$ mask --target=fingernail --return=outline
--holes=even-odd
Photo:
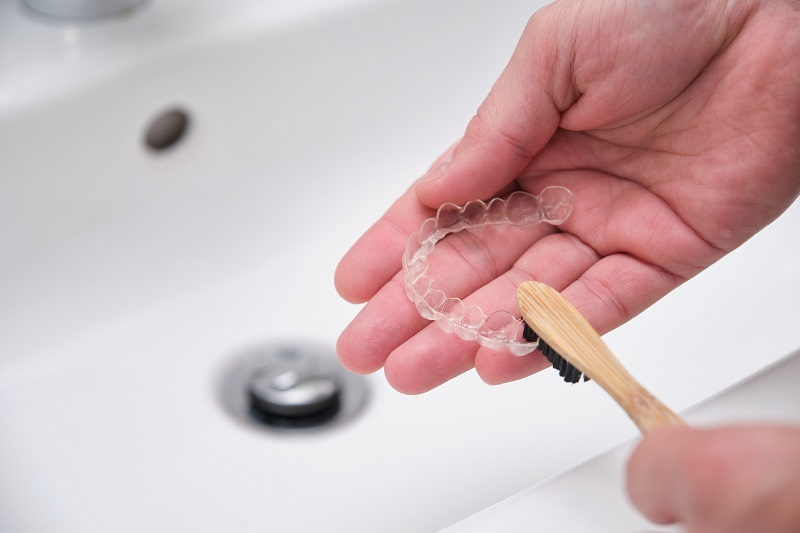
[[[447,158],[443,160],[438,164],[431,168],[417,183],[424,183],[432,181],[437,179],[444,175],[450,165],[452,161],[452,156],[448,156]]]

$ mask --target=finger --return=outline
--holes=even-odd
[[[800,428],[789,426],[738,426],[703,430],[672,428],[649,433],[634,452],[628,463],[627,482],[629,496],[636,507],[651,520],[658,523],[682,522],[692,530],[736,532],[772,532],[797,531],[800,524],[800,511],[796,504],[800,495]]]
[[[334,275],[334,282],[337,290],[344,299],[353,303],[361,303],[367,301],[401,269],[401,256],[406,247],[408,236],[412,233],[419,230],[423,221],[435,215],[435,210],[423,207],[410,188],[389,208],[385,214],[362,235],[339,262]]]
[[[571,46],[570,31],[558,31],[563,19],[559,10],[546,8],[539,11],[531,18],[509,63],[468,125],[464,137],[455,149],[452,162],[446,172],[436,179],[422,182],[415,188],[420,201],[429,206],[437,206],[446,202],[460,204],[475,198],[487,199],[514,180],[527,165],[532,157],[546,144],[558,127],[561,110],[568,108],[577,96],[571,91],[569,54],[560,53],[560,48]]]
[[[696,431],[688,428],[668,428],[654,431],[646,435],[629,460],[627,471],[627,490],[632,502],[647,518],[656,523],[663,524],[673,523],[679,519],[678,502],[674,491],[680,480],[679,468],[685,476],[686,465],[690,452],[697,444]]]
[[[427,321],[424,327],[408,340],[395,348],[387,357],[384,370],[387,381],[394,389],[405,394],[420,394],[431,390],[473,368],[475,353],[480,345],[476,342],[463,340],[454,334],[445,332],[435,323]]]
[[[509,226],[488,227],[478,232],[464,231],[450,235],[438,243],[428,258],[428,274],[434,282],[434,287],[443,291],[449,297],[464,297],[503,273],[538,239],[554,230],[549,225],[541,224],[530,228],[517,228]],[[340,335],[337,345],[339,356],[345,366],[350,370],[361,373],[373,372],[383,366],[390,353],[422,329],[428,322],[420,317],[418,312],[406,295],[402,271],[398,273],[378,291]],[[401,386],[404,390],[415,389],[413,383],[407,387]]]
[[[364,374],[372,373],[382,368],[390,352],[398,345],[414,335],[429,322],[422,318],[406,296],[402,273],[398,273],[375,294],[339,336],[336,347],[338,356],[344,367],[355,373]]]

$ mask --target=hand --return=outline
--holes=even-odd
[[[800,7],[783,0],[586,1],[563,0],[538,11],[531,19],[510,62],[469,124],[462,140],[444,154],[424,179],[406,192],[342,259],[335,276],[338,292],[350,302],[369,302],[339,338],[338,352],[345,367],[364,374],[384,366],[387,379],[396,389],[408,393],[422,393],[473,367],[488,384],[520,379],[548,365],[542,356],[516,357],[447,335],[420,317],[405,295],[399,261],[407,239],[440,204],[490,198],[519,188],[536,193],[549,185],[564,185],[575,193],[573,216],[557,230],[542,225],[520,237],[519,232],[458,233],[437,244],[437,255],[450,269],[445,293],[490,312],[501,309],[517,313],[513,289],[526,278],[543,281],[562,291],[601,334],[617,327],[738,246],[785,210],[800,192]]]
[[[647,435],[631,457],[628,467],[628,491],[635,506],[652,521],[663,524],[681,522],[690,532],[705,533],[796,533],[800,528],[800,427],[780,426],[761,426],[697,430],[685,428],[660,430]]]

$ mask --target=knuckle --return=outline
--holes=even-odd
[[[533,157],[534,153],[528,140],[522,135],[523,129],[518,132],[510,131],[509,126],[515,126],[515,121],[509,120],[504,116],[507,111],[501,97],[497,93],[494,87],[489,93],[468,125],[465,137],[471,138],[477,145],[487,147],[490,153],[496,154],[509,153],[519,159],[527,160]]]
[[[601,302],[602,312],[599,314],[598,319],[599,329],[603,329],[607,323],[625,323],[635,315],[623,302],[619,294],[606,282],[599,278],[593,277],[585,276],[580,278],[576,283],[582,284],[586,292],[593,296],[597,302]],[[600,316],[603,320],[599,320]]]

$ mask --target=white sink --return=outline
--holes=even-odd
[[[229,363],[254,346],[275,342],[312,342],[328,348],[358,309],[338,299],[332,281],[334,265],[353,241],[462,130],[506,62],[535,4],[529,2],[372,0],[230,1],[153,0],[124,18],[74,25],[38,18],[7,0],[0,7],[0,532],[225,531],[431,531],[446,527],[635,436],[635,428],[595,385],[567,387],[552,372],[500,387],[488,387],[470,373],[430,393],[412,398],[392,391],[380,375],[368,376],[369,402],[348,422],[324,430],[289,434],[257,430],[234,419],[222,407],[219,390]],[[796,298],[800,293],[799,206],[795,205],[773,226],[628,325],[606,336],[618,356],[658,395],[677,410],[688,408],[800,347]],[[143,146],[144,129],[158,113],[175,105],[187,110],[192,120],[186,139],[160,154]]]

